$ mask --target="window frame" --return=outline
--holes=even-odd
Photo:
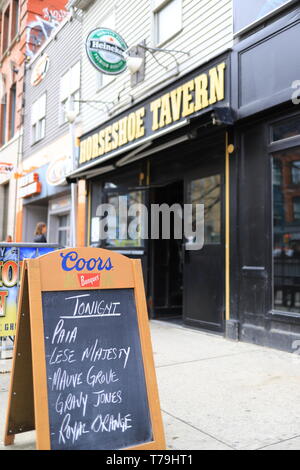
[[[33,102],[31,110],[31,144],[32,146],[38,143],[43,140],[46,136],[46,126],[47,106],[47,92],[44,92],[38,99]],[[44,96],[45,98],[45,110],[44,115],[35,121],[33,121],[32,114],[32,110],[34,105],[40,101]],[[34,130],[35,125],[40,125],[43,132],[39,136],[37,139],[35,139],[36,135],[36,130]]]
[[[4,55],[9,48],[10,46],[10,34],[11,26],[10,28],[11,18],[11,4],[10,1],[2,11],[1,16],[1,56]]]
[[[60,128],[69,122],[65,116],[65,107],[70,99],[73,101],[74,107],[78,106],[78,109],[74,109],[77,111],[76,117],[80,116],[81,108],[81,103],[77,103],[81,98],[81,91],[82,69],[82,63],[81,58],[74,63],[66,70],[64,72],[60,77],[60,81],[59,104],[59,115],[58,119]],[[79,63],[79,86],[73,92],[68,94],[69,95],[62,100],[62,83],[63,77],[70,74],[71,72]],[[73,100],[76,94],[78,94],[77,99]],[[71,80],[69,77],[69,81],[71,84]],[[76,103],[74,104],[74,100]]]
[[[297,3],[298,0],[287,0],[287,2],[280,6],[276,8],[262,17],[250,23],[246,26],[240,29],[235,31],[234,28],[234,23],[233,26],[233,35],[234,39],[236,39],[248,33],[252,30],[256,31],[256,28],[259,26],[275,17],[283,11],[290,8]],[[234,17],[234,4],[233,6],[233,19]]]
[[[59,243],[60,245],[59,236],[61,232],[65,232],[66,234],[66,241],[67,241],[66,245],[67,247],[70,246],[71,223],[70,211],[69,213],[69,211],[67,212],[63,212],[59,213],[56,215],[57,219],[57,243]],[[67,217],[68,221],[68,225],[60,226],[59,222],[62,217]]]
[[[274,166],[273,163],[277,153],[299,147],[300,149],[300,135],[291,137],[276,141],[272,141],[273,131],[272,129],[274,125],[285,120],[300,116],[299,112],[280,117],[271,121],[267,124],[268,128],[268,166],[271,175],[270,179],[269,192],[270,209],[269,213],[271,240],[269,253],[270,259],[271,291],[268,295],[268,298],[271,303],[271,307],[268,312],[268,315],[271,319],[275,317],[285,322],[290,322],[292,319],[298,323],[300,322],[300,313],[286,310],[275,309],[275,275],[274,250],[274,238],[275,234],[274,223],[274,193],[273,189],[274,185],[274,174],[273,170]]]
[[[10,40],[12,43],[17,36],[18,36],[20,27],[20,1],[18,0],[12,0],[11,7],[11,29]]]
[[[17,82],[13,83],[13,84],[10,89],[9,108],[9,139],[11,139],[15,136],[16,130],[16,124],[17,104]]]
[[[8,112],[8,99],[7,92],[4,93],[6,94],[3,94],[1,106],[1,127],[0,131],[1,135],[1,146],[4,146],[7,142],[7,129],[8,115],[7,110]]]
[[[160,42],[159,38],[158,15],[164,8],[174,0],[160,0],[159,2],[152,0],[152,37],[153,43],[156,47],[160,47],[166,44],[174,39],[178,35],[182,32],[183,28],[183,0],[179,0],[181,4],[180,21],[180,25],[179,29],[168,37],[161,41]]]

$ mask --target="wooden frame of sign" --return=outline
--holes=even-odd
[[[12,445],[16,434],[36,429],[36,446],[38,450],[48,450],[58,447],[52,446],[53,427],[50,422],[54,406],[49,407],[49,373],[49,357],[47,350],[49,338],[45,336],[45,328],[54,313],[53,304],[59,310],[58,297],[67,294],[71,291],[82,293],[81,297],[116,294],[121,295],[132,292],[136,310],[132,317],[137,317],[136,323],[139,336],[136,345],[140,344],[141,362],[143,368],[146,397],[151,429],[151,438],[144,441],[135,440],[128,445],[116,448],[136,450],[165,450],[165,441],[153,357],[142,272],[140,260],[133,260],[111,251],[89,248],[82,248],[57,251],[36,259],[26,260],[22,271],[18,313],[17,328],[4,441],[6,445]],[[72,429],[73,440],[69,447],[76,449],[81,436],[92,431],[81,424],[81,431]],[[124,424],[119,415],[112,425],[113,431],[119,424],[124,432]],[[114,351],[117,361],[126,351],[124,347]],[[92,448],[98,449],[97,440],[99,434],[93,433],[94,438]],[[114,449],[114,433],[112,432],[110,444],[109,449]],[[68,344],[74,347],[75,337],[71,334]],[[131,383],[133,394],[139,389],[136,383]],[[45,314],[45,297],[51,306]],[[90,320],[83,320],[90,315],[83,315],[80,327]],[[119,321],[115,318],[103,319],[108,325],[110,321]],[[102,431],[109,428],[101,420]],[[110,394],[109,396],[119,397],[121,403],[121,390],[118,395]],[[105,317],[103,312],[99,315],[99,308],[96,317]],[[127,350],[127,356],[131,357],[130,346]],[[100,421],[97,420],[97,432],[100,428]],[[133,369],[139,377],[135,363]],[[91,328],[91,332],[98,331],[96,327]],[[128,428],[134,428],[133,420]],[[84,341],[88,334],[79,338]],[[79,295],[67,299],[78,299]],[[99,325],[99,319],[92,324]],[[112,378],[114,373],[111,368],[110,374]],[[121,302],[117,303],[122,311]],[[106,317],[114,317],[112,313]],[[138,402],[138,394],[134,400]],[[96,406],[95,402],[89,409]],[[67,439],[65,434],[62,440]],[[138,424],[143,428],[143,423]],[[136,358],[138,364],[138,352]]]

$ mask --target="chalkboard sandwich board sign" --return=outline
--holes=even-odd
[[[151,449],[160,450],[165,448],[165,442],[155,373],[142,274],[140,262],[106,250],[85,248],[58,251],[24,263],[21,282],[16,341],[6,425],[5,444],[12,445],[16,434],[36,429],[38,450],[113,450],[129,449],[142,450]]]

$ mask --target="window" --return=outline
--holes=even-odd
[[[58,216],[58,244],[62,246],[70,246],[70,216],[71,215],[68,214],[64,215]]]
[[[182,27],[182,0],[176,0],[162,1],[154,0],[154,38],[156,45],[160,45],[170,39],[179,32],[181,31]]]
[[[293,198],[293,217],[294,221],[300,222],[300,196]]]
[[[114,76],[107,75],[100,72],[96,72],[97,90],[99,90],[104,87],[111,83],[115,78]],[[115,12],[113,11],[107,16],[101,20],[101,26],[108,29],[115,30]]]
[[[12,41],[18,32],[19,28],[19,0],[13,0],[12,7],[12,18],[11,35],[11,39]]]
[[[15,133],[16,113],[16,84],[14,84],[11,89],[10,92],[10,114],[9,135],[11,139],[13,137]]]
[[[80,81],[81,65],[79,61],[72,67],[61,77],[60,88],[60,124],[67,123],[67,118],[66,113],[69,106],[79,114],[80,110],[80,102],[79,104],[80,96]]]
[[[296,116],[279,122],[273,125],[272,128],[272,141],[277,141],[296,136],[300,136],[300,116]]]
[[[205,222],[205,245],[215,245],[221,243],[221,175],[214,175],[208,177],[192,181],[190,185],[189,194],[190,203],[194,205],[199,204],[204,204]],[[194,210],[193,215],[193,230],[197,229],[195,220],[196,214]]]
[[[277,153],[273,156],[273,222],[274,244],[273,252],[274,268],[274,309],[276,310],[300,313],[300,163],[300,147]]]
[[[253,23],[257,22],[283,6],[295,3],[295,0],[234,0],[234,31],[236,32],[240,31]]]
[[[119,248],[132,247],[141,247],[143,244],[141,228],[142,218],[142,214],[139,214],[139,221],[138,230],[135,235],[135,239],[132,239],[128,234],[131,222],[133,222],[135,218],[130,216],[124,220],[122,220],[122,216],[119,213],[119,193],[115,193],[108,196],[107,202],[115,208],[116,218],[108,219],[108,238],[106,241],[106,245],[113,247]],[[142,203],[143,194],[139,191],[137,192],[131,192],[123,196],[127,196],[127,200],[128,214],[130,211],[130,209],[133,205]],[[120,239],[120,227],[126,226],[128,235],[126,240]],[[113,238],[116,234],[117,239]]]
[[[1,115],[1,143],[3,146],[6,142],[6,134],[7,116],[7,96],[5,93],[3,97],[2,96]]]
[[[8,47],[8,43],[9,25],[9,17],[10,7],[8,6],[6,10],[2,16],[2,24],[3,22],[2,31],[2,51],[1,49],[2,54],[5,52]]]
[[[46,107],[46,92],[33,104],[32,109],[32,117],[31,121],[32,125],[32,142],[33,144],[39,141],[45,137],[45,129]]]
[[[292,162],[291,163],[291,168],[292,184],[299,185],[300,183],[300,161],[294,161]]]

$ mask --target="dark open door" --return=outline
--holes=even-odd
[[[204,230],[205,234],[204,248],[197,251],[187,251],[187,245],[184,245],[184,301],[183,306],[184,322],[189,325],[209,330],[222,332],[224,327],[225,297],[225,276],[224,213],[224,160],[220,159],[188,175],[185,181],[185,203],[190,204],[204,204],[205,222]]]

